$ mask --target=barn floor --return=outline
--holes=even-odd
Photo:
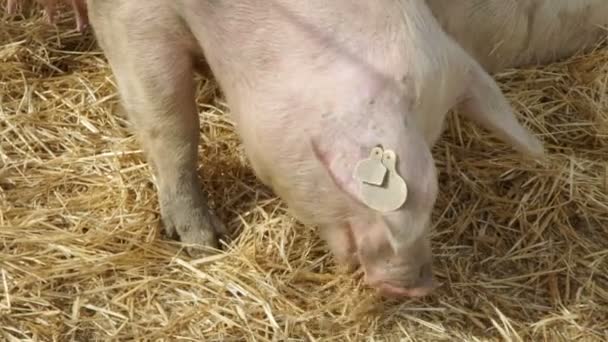
[[[312,227],[300,226],[286,211],[285,205],[257,181],[248,167],[216,84],[202,79],[197,93],[201,117],[200,175],[220,216],[235,233],[224,254],[198,261],[187,257],[181,245],[163,236],[159,220],[158,202],[149,169],[120,109],[112,74],[89,31],[84,37],[74,31],[71,13],[64,14],[57,28],[47,25],[39,10],[33,8],[25,18],[2,19],[0,26],[0,306],[0,341],[113,341],[142,340],[166,341],[363,340],[414,340],[599,341],[608,339],[608,51],[601,50],[547,67],[515,70],[496,75],[522,120],[546,143],[549,159],[543,164],[523,160],[517,153],[467,121],[451,116],[448,129],[434,151],[440,173],[441,193],[434,214],[436,225],[433,236],[436,274],[442,285],[433,296],[421,300],[391,301],[382,299],[360,284],[360,274],[348,274],[336,267]]]

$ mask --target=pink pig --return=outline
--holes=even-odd
[[[255,174],[281,197],[300,221],[316,226],[339,262],[364,267],[366,282],[388,296],[424,296],[434,288],[430,240],[430,217],[439,188],[431,148],[440,135],[447,111],[460,106],[463,114],[487,127],[522,152],[536,157],[543,154],[542,144],[518,123],[509,105],[493,79],[458,44],[446,35],[423,0],[359,1],[345,0],[323,1],[256,0],[228,1],[161,0],[140,1],[113,0],[92,0],[88,2],[91,24],[115,75],[121,97],[156,174],[163,221],[168,232],[178,234],[182,241],[202,246],[217,246],[217,238],[225,229],[208,207],[196,173],[199,119],[194,102],[194,62],[204,57],[224,92]],[[357,163],[378,146],[395,151],[386,155],[408,187],[407,201],[394,211],[380,212],[367,205],[358,180],[353,177]]]

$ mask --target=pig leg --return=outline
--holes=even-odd
[[[76,22],[77,26],[77,31],[82,32],[89,26],[86,4],[85,0],[72,0],[71,3],[75,13]]]
[[[108,59],[116,79],[121,99],[139,140],[142,144],[157,180],[161,215],[165,230],[170,235],[177,234],[183,243],[218,248],[217,237],[225,231],[223,225],[211,212],[207,205],[197,173],[197,153],[199,138],[199,119],[195,102],[195,88],[191,55],[182,38],[171,36],[171,32],[143,25],[125,28],[121,27],[123,22],[106,21],[110,16],[98,17],[94,7],[91,19],[98,41]],[[192,255],[203,251],[195,246],[187,250]],[[144,30],[129,34],[134,30]]]
[[[86,0],[70,0],[71,5],[75,13],[75,17],[77,24],[77,30],[82,33],[88,26],[88,16],[86,6]],[[57,0],[37,0],[44,8],[47,14],[49,23],[54,25],[55,21]],[[23,0],[8,0],[7,5],[7,11],[9,15],[14,15],[17,10],[17,2],[23,2]]]
[[[12,15],[16,13],[17,4],[17,0],[8,0],[6,9],[8,14]]]
[[[183,242],[216,247],[216,232],[224,231],[221,223],[209,210],[196,172],[199,135],[199,119],[194,100],[194,86],[192,76],[191,63],[186,58],[178,63],[178,53],[172,49],[165,50],[169,54],[153,57],[155,50],[146,50],[146,71],[136,70],[125,75],[122,82],[126,88],[144,90],[135,96],[131,96],[129,91],[123,92],[124,103],[153,168],[158,181],[159,196],[161,213],[166,231],[172,235],[176,233]]]

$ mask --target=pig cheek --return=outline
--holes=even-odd
[[[366,220],[362,219],[355,222],[351,221],[351,227],[354,240],[356,247],[358,261],[365,274],[365,283],[371,284],[375,281],[383,278],[388,265],[389,267],[390,258],[394,256],[393,250],[389,242],[386,230],[381,223],[374,220]]]
[[[359,263],[364,272],[364,281],[367,285],[374,286],[379,281],[385,278],[385,271],[389,263],[389,261],[381,251],[384,249],[385,252],[389,251],[391,247],[386,243],[383,248],[379,242],[367,237],[366,237],[358,241],[357,246],[357,255]]]

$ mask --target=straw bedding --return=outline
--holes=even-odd
[[[481,129],[458,117],[450,116],[448,129],[434,151],[440,173],[441,192],[434,214],[436,225],[433,235],[436,274],[442,285],[430,298],[403,301],[383,300],[361,284],[361,275],[346,273],[335,265],[313,227],[302,226],[287,213],[285,205],[255,179],[239,146],[222,95],[212,80],[200,79],[198,94],[201,123],[200,175],[217,211],[234,233],[224,253],[205,259],[190,259],[180,244],[163,236],[159,220],[158,203],[150,170],[120,108],[111,71],[90,33],[82,36],[74,32],[71,13],[64,14],[57,28],[47,25],[37,7],[27,10],[25,18],[3,19],[0,30],[0,341],[58,341],[195,340],[218,341],[313,340],[468,340],[547,341],[566,340],[599,341],[608,338],[608,53],[601,49],[550,66],[507,71],[496,76],[525,124],[544,140],[549,154],[543,164],[528,161]]]

